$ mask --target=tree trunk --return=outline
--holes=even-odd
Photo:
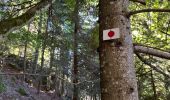
[[[51,41],[50,54],[50,68],[48,74],[50,74],[50,70],[51,71],[54,64],[53,65],[54,61],[54,57],[55,49],[54,40],[54,36],[51,37]]]
[[[170,100],[169,87],[169,82],[170,82],[168,77],[164,76],[164,85],[166,93],[166,100]]]
[[[36,73],[37,68],[37,64],[39,55],[39,46],[40,48],[39,42],[38,43],[36,46],[35,51],[34,55],[35,53],[34,59],[33,72],[34,73]],[[42,23],[42,13],[40,13],[40,19],[38,25],[38,33],[36,39],[38,41],[39,41],[39,38],[41,33]]]
[[[79,24],[78,10],[79,8],[79,0],[76,0],[76,2],[74,12],[75,16],[74,19],[75,26],[74,27],[74,34],[73,39],[74,37],[73,50],[74,54],[73,57],[74,61],[73,59],[73,76],[74,74],[73,79],[74,86],[73,89],[73,100],[78,100],[78,88],[76,83],[78,82],[78,76],[77,78],[78,72],[78,63],[77,56],[78,58],[77,53],[77,48],[78,44],[77,41],[77,37],[79,30],[79,26],[78,28]]]
[[[41,58],[41,63],[40,70],[40,74],[42,74],[42,70],[44,66],[44,59],[45,61],[44,56],[46,47],[48,35],[48,27],[49,17],[48,17],[46,26],[46,30],[43,37],[42,48],[41,53],[42,51]],[[42,79],[40,75],[38,85],[38,94],[39,94],[41,87],[41,83]],[[50,11],[50,7],[49,10],[48,15]]]
[[[134,60],[133,55],[133,49],[132,38],[130,30],[130,19],[125,16],[128,10],[127,11],[129,0],[99,0],[99,20],[100,26],[99,28],[100,32],[99,36],[100,40],[99,54],[100,58],[101,74],[101,100],[138,100],[138,97],[137,84],[134,66],[133,61]],[[103,31],[103,30],[107,29],[111,29],[109,28],[119,28],[120,30],[120,39],[113,40],[107,41],[103,41],[102,37]]]
[[[23,72],[26,73],[26,69],[27,65],[26,62],[27,64],[27,53],[28,39],[28,33],[26,33],[26,38],[24,44],[24,56],[23,65],[24,63],[23,68]],[[23,77],[23,81],[26,79],[25,74]],[[28,25],[28,32],[30,27],[30,22]]]
[[[61,87],[60,93],[62,97],[64,94],[64,89],[65,83],[63,79],[65,79],[64,75],[64,71],[62,71],[62,73],[60,74],[62,74]]]
[[[25,40],[24,47],[24,56],[23,65],[24,63],[23,67],[23,71],[25,74],[26,68],[26,62],[27,58],[26,60],[27,53],[26,55],[27,51],[27,40]]]
[[[59,76],[61,75],[59,74],[57,66],[56,67],[55,74],[54,83],[54,87],[55,91],[54,95],[51,100],[54,100],[59,97],[60,93],[59,95],[59,81],[60,81],[58,77]]]
[[[157,95],[155,83],[153,73],[152,69],[151,72],[151,81],[153,92],[153,100],[157,100]]]

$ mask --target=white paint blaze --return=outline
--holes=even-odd
[[[120,38],[120,32],[119,28],[115,28],[111,29],[103,30],[103,40],[109,40],[116,39]],[[109,38],[108,34],[111,30],[112,31],[115,33],[114,36],[110,37]]]

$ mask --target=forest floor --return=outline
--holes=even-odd
[[[41,91],[38,95],[37,93],[37,89],[36,88],[31,86],[27,83],[22,81],[15,76],[13,75],[3,75],[3,76],[1,75],[0,78],[1,79],[0,82],[1,82],[0,85],[0,93],[1,91],[0,96],[0,100],[60,100],[56,98],[54,99],[52,99],[53,95],[54,94],[49,92],[45,92]],[[1,74],[2,74],[5,73],[18,73],[20,72],[8,66],[6,67],[5,67],[1,70]]]

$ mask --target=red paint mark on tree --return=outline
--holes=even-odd
[[[114,37],[115,33],[114,31],[110,31],[109,33],[108,31],[108,35],[110,38]]]

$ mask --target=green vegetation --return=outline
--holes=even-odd
[[[4,92],[6,89],[6,87],[4,83],[0,82],[0,93]]]
[[[99,0],[80,0],[78,12],[74,11],[76,3],[76,0],[55,0],[52,6],[46,9],[40,10],[35,15],[33,19],[22,27],[8,33],[2,44],[0,41],[0,56],[6,55],[16,61],[15,63],[9,61],[8,65],[15,69],[20,69],[26,73],[46,75],[52,75],[51,78],[43,78],[41,79],[37,76],[30,76],[36,81],[34,85],[41,84],[39,89],[41,89],[41,85],[48,85],[53,90],[57,87],[58,89],[56,93],[64,96],[65,95],[72,97],[73,91],[73,80],[75,76],[79,79],[74,82],[78,82],[78,95],[82,98],[90,97],[96,100],[100,97],[101,92],[100,87],[100,75],[99,57],[98,55],[100,51],[99,44],[99,23],[104,21],[98,21]],[[139,53],[134,52],[136,73],[138,84],[139,100],[170,100],[170,63],[169,59],[157,57],[148,53]],[[155,50],[165,51],[169,56],[170,46],[170,12],[163,13],[161,12],[146,12],[133,15],[129,18],[131,26],[126,28],[131,30],[133,38],[133,43],[153,48]],[[1,2],[1,3],[9,6],[0,6],[1,9],[0,14],[0,20],[9,19],[3,27],[7,27],[8,25],[14,23],[18,16],[23,14],[33,7],[28,5],[35,5],[39,0],[26,0],[31,2],[25,2],[25,0],[6,0],[9,2]],[[129,11],[133,11],[145,9],[170,9],[170,0],[138,0],[141,1],[146,1],[145,5],[131,1],[139,1],[137,0],[130,0]],[[6,91],[6,87],[1,78],[0,83],[0,92]],[[18,88],[17,92],[24,96],[27,95],[26,91],[22,88]],[[74,71],[73,67],[74,59],[74,53],[76,52],[77,69]],[[77,37],[75,40],[74,32],[77,27]],[[107,21],[107,16],[102,19]],[[112,0],[114,2],[121,0]],[[76,28],[74,23],[78,24]],[[78,15],[77,19],[73,18]],[[105,63],[108,65],[116,65]],[[72,73],[77,73],[77,76]],[[33,17],[32,15],[27,17]],[[59,78],[55,78],[56,75]],[[14,82],[16,79],[12,79]],[[7,22],[12,21],[12,23]],[[113,58],[105,57],[111,59]],[[138,59],[140,58],[145,60]]]
[[[19,93],[21,94],[19,95],[26,96],[28,95],[25,90],[25,89],[20,87],[17,91]]]
[[[3,82],[1,75],[0,78],[0,93],[7,91],[6,90],[6,86]]]

